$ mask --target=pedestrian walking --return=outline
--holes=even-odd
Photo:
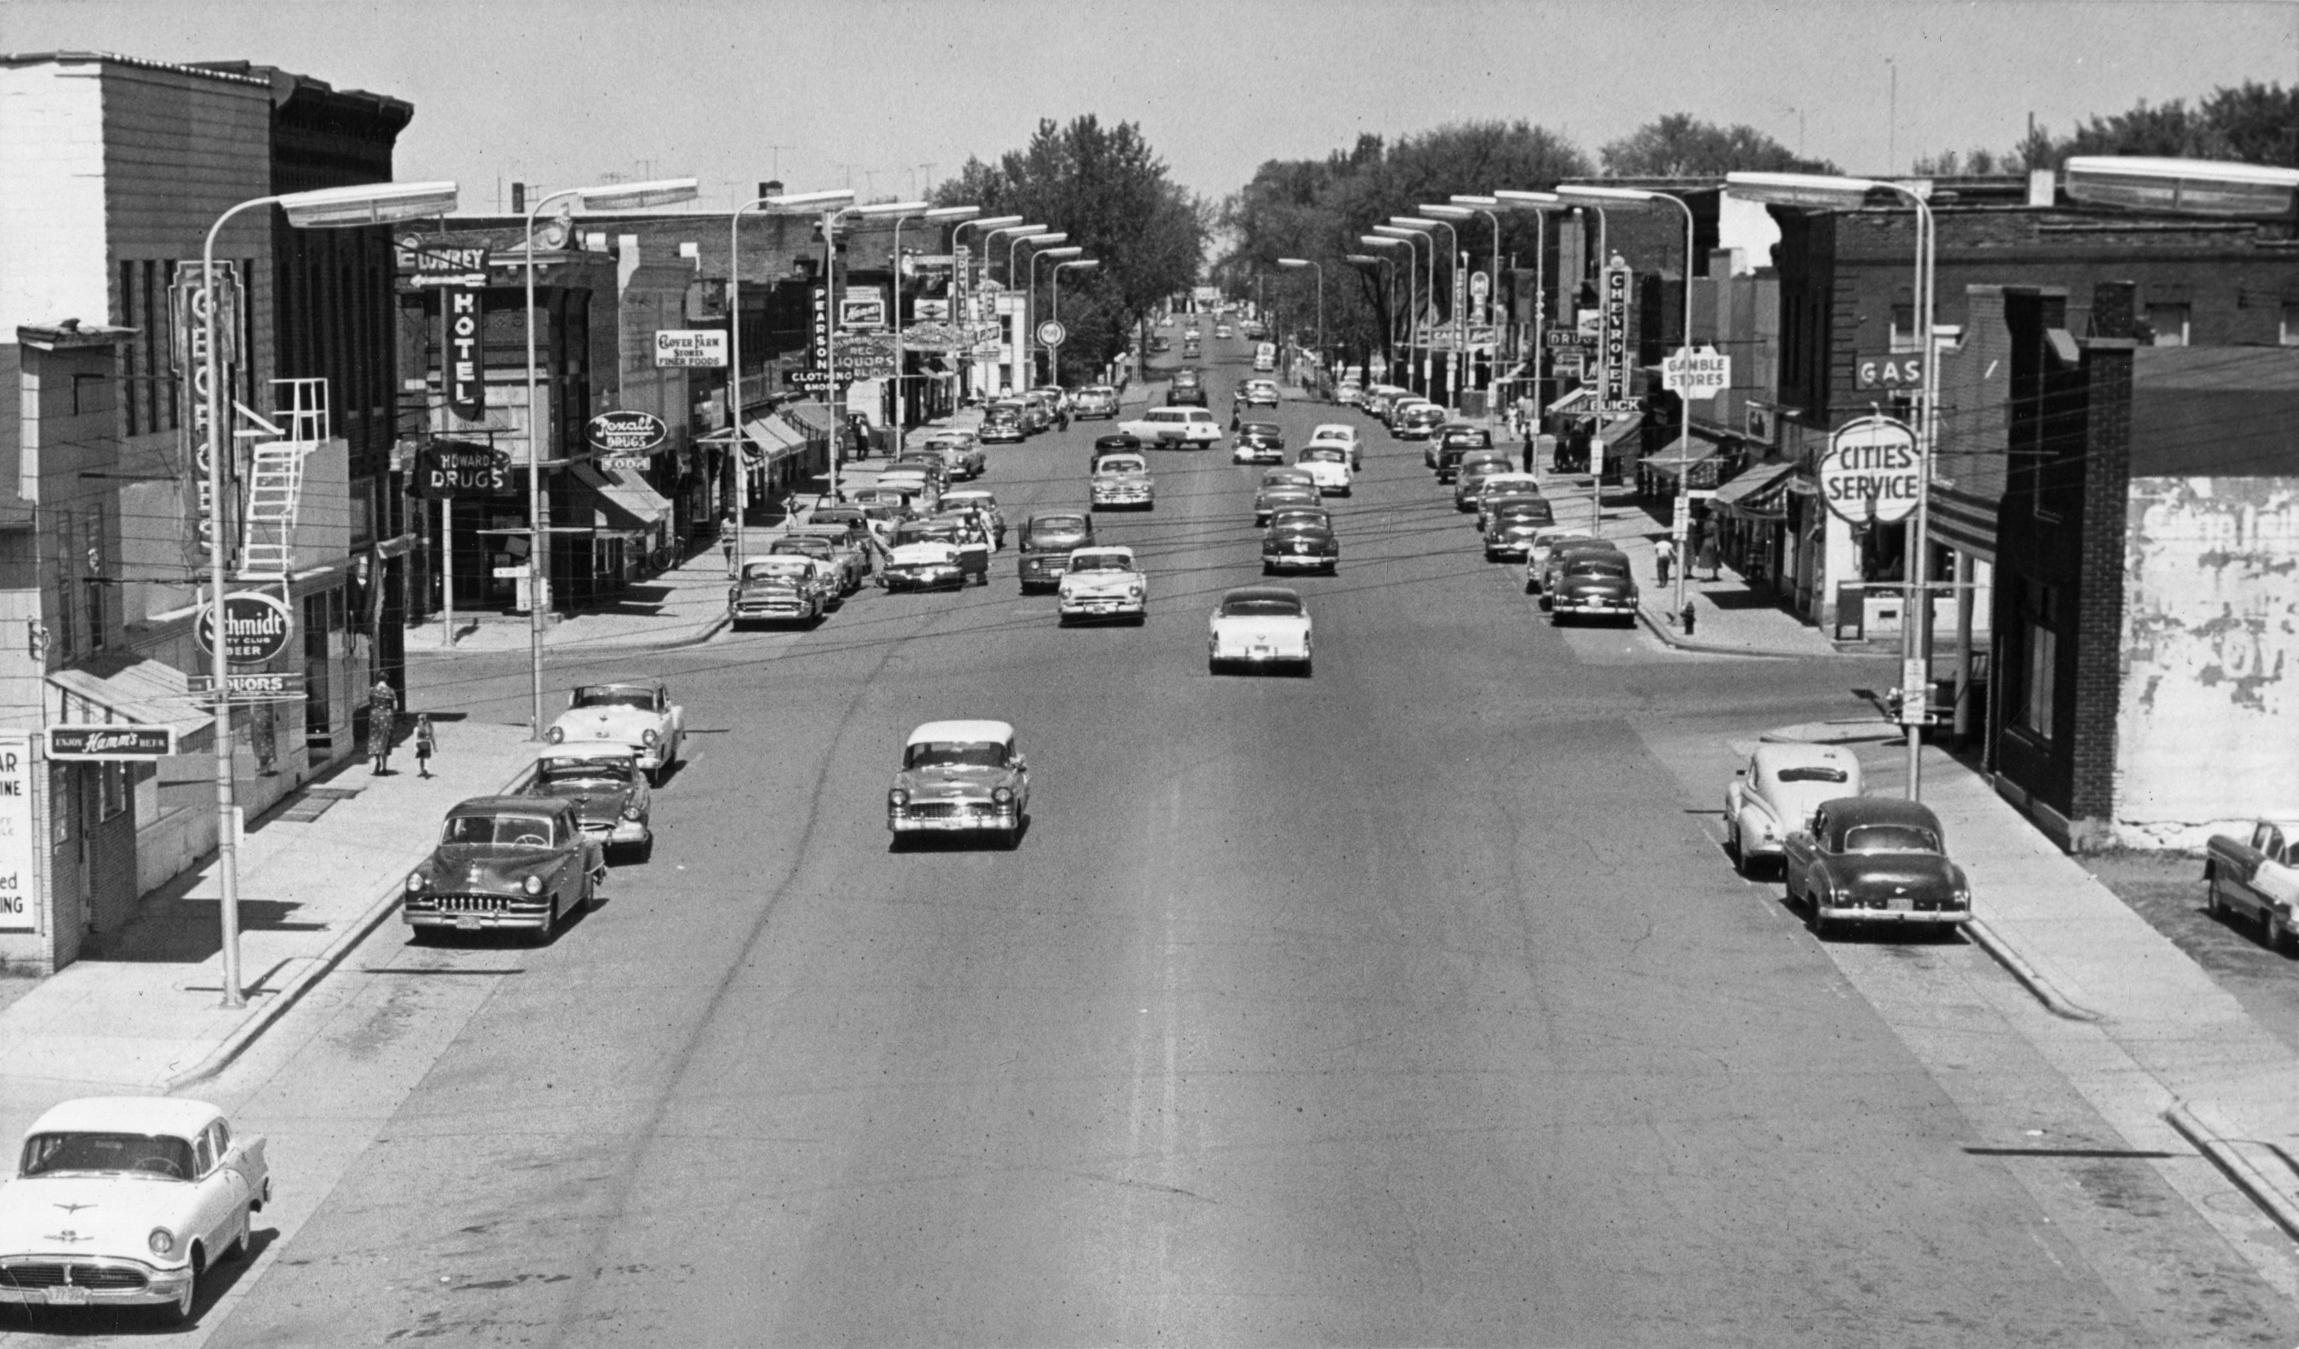
[[[396,729],[398,704],[396,692],[384,678],[380,676],[371,690],[369,725],[370,746],[373,775],[385,775],[388,771],[388,758]]]
[[[1658,583],[1663,586],[1669,584],[1672,575],[1676,544],[1672,539],[1663,539],[1655,551],[1655,566]]]
[[[1704,530],[1700,539],[1697,558],[1697,565],[1708,574],[1706,579],[1712,582],[1717,580],[1720,566],[1716,539],[1714,530]]]
[[[428,765],[436,750],[435,736],[430,714],[418,714],[414,730],[414,747],[419,766],[419,776],[426,779],[432,776]]]

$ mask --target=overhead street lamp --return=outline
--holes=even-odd
[[[889,319],[892,338],[894,365],[894,444],[898,451],[907,427],[907,414],[903,394],[903,356],[900,294],[902,286],[900,229],[906,220],[923,219],[931,222],[962,221],[979,214],[980,207],[971,204],[920,210],[894,215],[894,232],[890,257],[891,286]],[[957,267],[953,255],[953,275]],[[914,203],[922,208],[926,203]]]
[[[1418,245],[1426,242],[1430,251],[1427,286],[1431,296],[1430,309],[1434,309],[1434,261],[1436,240],[1424,232],[1392,223],[1373,226],[1374,232],[1407,243],[1412,249],[1412,266],[1419,266],[1420,260]],[[1417,349],[1420,380],[1419,392],[1426,396],[1430,389],[1430,360],[1429,337],[1422,322],[1423,309],[1416,284],[1409,326],[1409,343]]]
[[[1921,791],[1920,722],[1906,715],[1929,701],[1930,669],[1929,495],[1936,440],[1937,354],[1934,327],[1936,245],[1932,210],[1923,195],[1904,185],[1883,180],[1796,173],[1738,172],[1726,174],[1725,187],[1734,196],[1756,202],[1810,209],[1855,210],[1865,206],[1870,193],[1881,191],[1903,196],[1913,206],[1917,222],[1914,273],[1917,343],[1922,359],[1917,405],[1918,454],[1916,499],[1907,548],[1902,633],[1902,695],[1908,799],[1919,800]],[[1910,687],[1910,674],[1919,676]]]
[[[1019,248],[1024,244],[1041,245],[1051,245],[1066,242],[1068,236],[1066,232],[1048,230],[1042,226],[1032,232],[1019,234],[1009,242],[1009,264],[1006,274],[1008,289],[1014,288],[1014,274],[1018,265],[1017,254]]]
[[[1410,238],[1393,237],[1385,234],[1370,233],[1359,236],[1359,244],[1369,248],[1390,248],[1401,246],[1408,247],[1409,257],[1402,270],[1408,279],[1407,340],[1410,344],[1411,325],[1418,310],[1418,277],[1414,270],[1414,251]],[[1410,357],[1410,345],[1408,346],[1408,361]],[[1386,228],[1377,226],[1376,230]]]
[[[238,813],[236,805],[231,714],[229,645],[224,636],[229,557],[224,470],[226,447],[223,382],[215,289],[217,240],[224,225],[240,212],[277,205],[295,228],[360,228],[444,215],[457,207],[458,189],[454,181],[370,184],[273,195],[242,201],[223,212],[211,225],[203,245],[200,300],[205,351],[200,376],[204,384],[209,583],[208,620],[212,628],[211,657],[217,868],[223,966],[222,1007],[245,1007],[240,968],[237,869]]]
[[[1434,219],[1414,216],[1396,216],[1389,219],[1390,226],[1412,231],[1426,237],[1430,245],[1429,272],[1429,309],[1437,330],[1442,331],[1445,322],[1436,316],[1441,307],[1436,282],[1437,241],[1433,231],[1441,226],[1452,232],[1452,225]],[[1433,349],[1437,332],[1432,332],[1423,350],[1424,397],[1432,385]],[[1448,387],[1448,407],[1454,391]]]
[[[1695,219],[1689,204],[1673,194],[1650,190],[1596,185],[1560,184],[1555,193],[1562,202],[1602,207],[1608,204],[1652,205],[1665,202],[1683,211],[1686,230],[1683,279],[1681,352],[1689,359],[1693,345],[1692,320],[1692,284],[1695,265]],[[1673,540],[1678,553],[1673,608],[1680,613],[1685,602],[1688,574],[1687,540],[1679,536]],[[1690,396],[1680,394],[1680,441],[1689,445],[1691,430]],[[1678,452],[1677,494],[1681,501],[1686,491],[1689,467],[1682,463],[1683,451]]]
[[[1062,270],[1074,268],[1082,271],[1098,269],[1104,264],[1098,259],[1078,259],[1057,262],[1050,273],[1052,303],[1051,308],[1051,318],[1055,321],[1059,322],[1059,275]]]
[[[1453,266],[1455,301],[1451,318],[1454,340],[1448,355],[1448,387],[1454,404],[1458,405],[1462,369],[1467,362],[1468,315],[1461,301],[1467,297],[1458,280],[1459,272],[1468,259],[1467,253],[1459,248],[1458,224],[1469,219],[1475,213],[1466,208],[1445,204],[1425,204],[1419,207],[1423,214],[1435,218],[1447,227],[1454,247]],[[1497,277],[1498,259],[1497,251],[1492,266]]]
[[[577,211],[627,211],[693,200],[699,193],[699,180],[690,177],[561,189],[538,197],[528,208],[523,221],[523,267],[525,275],[525,406],[530,519],[528,595],[530,619],[531,737],[540,742],[544,733],[543,672],[543,638],[549,598],[550,565],[548,496],[542,491],[536,343],[536,265],[534,257],[534,232],[541,208],[552,200],[574,197]],[[563,433],[554,420],[551,430],[555,437]]]
[[[975,283],[971,274],[972,248],[961,240],[962,231],[970,227],[982,230],[985,244],[984,275],[987,275],[987,241],[990,233],[1008,226],[1020,224],[1024,218],[1017,214],[991,217],[980,217],[960,222],[952,228],[952,245],[954,286],[952,311],[953,325],[966,333],[969,349],[973,340],[972,319]],[[961,378],[960,397],[968,396],[973,373],[972,354],[970,348],[957,363]]]
[[[1029,313],[1027,338],[1030,352],[1029,375],[1033,381],[1037,375],[1036,357],[1038,346],[1035,334],[1035,268],[1038,261],[1046,259],[1056,260],[1058,267],[1060,259],[1077,257],[1083,254],[1083,247],[1073,245],[1034,251],[1029,261],[1030,270],[1027,275],[1029,286]]]
[[[852,200],[852,189],[833,189],[803,193],[762,196],[736,207],[730,218],[729,299],[730,358],[729,413],[735,435],[729,443],[724,488],[724,508],[732,513],[731,523],[738,538],[744,513],[740,447],[744,436],[744,415],[748,404],[743,392],[741,332],[739,227],[743,215],[754,210],[770,213],[796,213],[828,203]]]
[[[1533,372],[1534,402],[1536,410],[1545,410],[1546,385],[1543,373],[1546,363],[1545,221],[1547,210],[1562,207],[1561,199],[1549,192],[1496,189],[1492,196],[1502,209],[1533,212],[1536,223],[1534,319],[1532,326],[1534,345],[1530,360]],[[1519,352],[1520,363],[1525,360],[1525,353]]]
[[[1318,326],[1318,350],[1320,363],[1324,360],[1326,344],[1322,267],[1313,260],[1281,257],[1276,260],[1276,264],[1280,269],[1295,270],[1306,268],[1313,270],[1316,276],[1316,283]]]
[[[1034,373],[1034,354],[1029,344],[1033,340],[1029,332],[1034,323],[1034,280],[1027,280],[1019,289],[1015,285],[1015,271],[1018,265],[1017,253],[1022,245],[1050,246],[1065,242],[1068,236],[1065,232],[1041,229],[1033,233],[1019,235],[1009,242],[1009,264],[1006,275],[1009,291],[1017,291],[1018,321],[1009,376],[1016,388],[1025,387],[1025,362],[1030,368],[1028,373]]]

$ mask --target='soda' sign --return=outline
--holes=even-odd
[[[658,448],[667,440],[668,428],[662,419],[644,411],[624,410],[602,413],[592,418],[586,426],[586,438],[592,449],[603,452],[646,453]]]
[[[223,602],[224,651],[228,663],[244,665],[262,664],[285,652],[292,634],[291,613],[286,603],[277,596],[255,590],[227,593]],[[196,642],[203,651],[212,654],[215,648],[214,604],[202,605],[194,629]]]
[[[1852,422],[1835,432],[1817,470],[1817,487],[1830,512],[1854,524],[1895,523],[1915,512],[1923,487],[1922,459],[1913,430],[1895,419],[1871,416]]]

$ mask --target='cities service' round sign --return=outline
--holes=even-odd
[[[1817,469],[1817,487],[1829,511],[1852,524],[1886,524],[1900,522],[1915,511],[1924,485],[1922,459],[1913,430],[1895,419],[1868,416],[1835,431]]]
[[[266,663],[285,651],[292,635],[291,613],[287,604],[277,596],[256,590],[228,593],[223,601],[225,657],[230,664],[251,665]],[[194,629],[196,642],[203,652],[214,653],[214,604],[202,605]]]

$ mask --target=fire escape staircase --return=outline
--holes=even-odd
[[[331,434],[325,379],[275,380],[277,424],[251,414],[247,418],[262,429],[240,433],[251,442],[236,577],[241,581],[279,584],[284,594],[293,563],[291,552],[307,457]]]

